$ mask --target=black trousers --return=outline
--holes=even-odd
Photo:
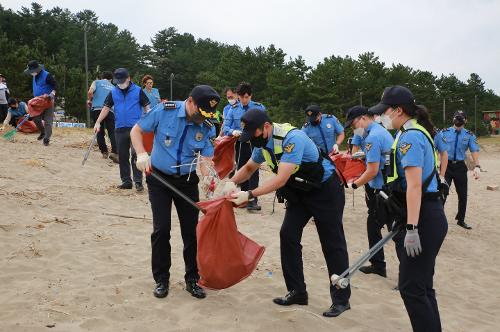
[[[299,292],[306,292],[306,285],[304,279],[301,241],[303,229],[311,217],[314,218],[322,249],[327,264],[328,274],[328,281],[332,274],[340,274],[349,267],[348,254],[342,221],[345,202],[344,189],[335,173],[331,179],[321,185],[321,189],[314,189],[306,193],[298,193],[299,202],[294,203],[288,202],[283,223],[280,232],[280,239],[281,261],[284,278],[288,291],[295,290]],[[349,300],[351,291],[350,287],[340,290],[330,284],[330,295],[334,304],[346,304]]]
[[[101,153],[107,153],[108,151],[105,138],[105,129],[107,130],[108,136],[110,140],[111,148],[111,153],[117,153],[117,149],[115,137],[115,117],[113,112],[109,112],[105,119],[101,123],[99,132],[97,134],[97,142]],[[100,108],[99,110],[92,110],[93,118],[95,123],[101,112]]]
[[[369,245],[369,249],[382,239],[382,229],[386,224],[389,229],[391,226],[391,221],[381,201],[377,196],[378,191],[372,188],[368,185],[365,185],[365,200],[368,208],[367,227],[367,232]],[[379,268],[385,268],[386,265],[384,253],[384,249],[382,247],[370,260],[372,265]]]
[[[428,332],[441,331],[440,317],[434,289],[433,288],[433,280],[436,258],[446,235],[448,227],[446,218],[441,200],[437,199],[435,200],[423,200],[421,205],[418,226],[418,230],[422,248],[422,253],[414,258],[407,255],[404,245],[404,238],[406,234],[406,230],[402,230],[395,238],[397,244],[396,248],[400,261],[398,286],[412,325],[413,331],[420,332]]]
[[[152,271],[155,282],[168,282],[170,277],[171,257],[170,235],[171,225],[171,217],[172,201],[175,205],[180,223],[181,234],[184,246],[183,249],[183,254],[185,265],[185,280],[199,280],[196,257],[197,253],[196,225],[197,227],[199,211],[151,176],[147,176],[146,181],[148,185],[149,198],[151,205],[153,217],[153,231],[151,235],[152,257]],[[187,175],[178,178],[166,175],[156,170],[167,181],[180,190],[194,201],[199,201],[198,184],[199,180],[196,173],[192,173],[188,182]]]
[[[467,202],[468,179],[467,174],[468,169],[464,161],[459,161],[455,163],[449,160],[445,175],[445,179],[450,187],[452,182],[454,182],[456,190],[458,197],[458,212],[454,220],[460,221],[464,221],[466,212]]]
[[[131,167],[132,165],[133,179],[134,183],[142,183],[142,172],[137,169],[136,164],[137,157],[136,153],[131,144],[130,134],[131,128],[116,128],[115,131],[115,136],[117,145],[119,160],[120,177],[123,184],[132,184],[131,171]]]
[[[3,123],[7,115],[8,111],[8,104],[0,104],[0,123]]]
[[[251,144],[247,142],[241,143],[238,141],[235,146],[235,156],[237,163],[237,168],[238,170],[246,164],[251,157],[252,152],[252,148]],[[252,190],[258,187],[259,183],[259,170],[256,170],[251,176],[248,181],[241,183],[241,190],[244,191]]]

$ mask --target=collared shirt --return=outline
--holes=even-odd
[[[365,142],[364,137],[362,137],[358,135],[354,134],[356,135],[353,135],[351,142],[352,145],[357,146],[364,152],[365,150]]]
[[[317,125],[313,125],[309,122],[305,123],[302,129],[313,141],[322,151],[328,154],[332,151],[333,147],[336,142],[337,136],[344,132],[344,129],[337,118],[333,115],[327,114],[322,114],[320,123]]]
[[[400,137],[396,149],[396,165],[398,174],[401,179],[402,187],[405,191],[407,186],[406,177],[404,169],[407,167],[418,167],[422,169],[422,184],[432,173],[435,167],[434,152],[433,147],[423,132],[416,130],[408,130],[412,126],[411,120],[408,120],[402,128],[406,130],[399,133]],[[434,175],[426,191],[427,192],[437,192],[437,180]]]
[[[439,153],[443,153],[443,152],[447,151],[447,145],[445,137],[443,135],[443,131],[438,131],[435,136],[434,139],[434,143],[436,148]]]
[[[227,112],[224,121],[223,133],[227,136],[231,136],[234,130],[242,130],[241,125],[241,118],[246,111],[250,109],[258,109],[266,112],[266,108],[262,104],[252,101],[250,101],[245,107],[239,102],[232,106]]]
[[[448,128],[441,131],[442,138],[445,142],[447,147],[448,155],[449,160],[454,161],[461,161],[465,160],[466,156],[466,152],[468,148],[472,152],[479,152],[480,148],[475,135],[470,131],[464,128],[458,129],[458,131],[454,126]]]
[[[279,161],[299,165],[304,162],[316,162],[319,158],[319,153],[318,149],[309,137],[301,130],[293,130],[288,133],[283,141],[283,153]],[[334,165],[327,159],[323,158],[322,164],[324,171],[322,182],[326,181],[331,176],[335,169]],[[254,148],[252,152],[252,160],[259,164],[265,162],[265,159],[262,153],[262,148]],[[274,151],[274,140],[270,138],[265,147]]]
[[[382,189],[384,182],[383,175],[382,173],[385,166],[386,155],[390,154],[391,148],[394,140],[391,134],[382,126],[375,122],[373,122],[366,128],[367,134],[364,140],[364,146],[363,150],[365,153],[365,158],[366,164],[378,162],[379,164],[379,169],[376,177],[368,182],[369,186],[374,189]]]
[[[143,90],[145,94],[148,98],[150,102],[150,107],[152,108],[159,104],[161,100],[159,92],[160,91],[156,88],[152,88],[150,93],[146,88],[143,88]]]
[[[174,101],[161,103],[143,117],[138,123],[142,130],[155,133],[153,148],[151,155],[152,166],[167,174],[174,175],[184,175],[196,171],[196,153],[198,152],[205,157],[212,157],[214,150],[211,139],[215,134],[212,128],[203,123],[199,125],[186,119],[185,101]]]

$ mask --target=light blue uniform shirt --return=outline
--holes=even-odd
[[[150,107],[152,108],[154,107],[161,102],[161,100],[159,92],[157,88],[152,88],[151,92],[150,92],[145,88],[143,88],[144,93],[145,93],[148,98],[150,102]]]
[[[464,128],[457,130],[453,127],[441,130],[442,138],[446,143],[448,154],[448,159],[452,161],[461,161],[465,160],[466,156],[466,152],[468,148],[472,152],[479,152],[480,148],[477,142],[476,136],[470,131]]]
[[[439,153],[443,153],[443,152],[447,151],[447,147],[446,140],[443,135],[443,133],[442,131],[438,131],[435,136],[434,139],[434,143],[436,148]]]
[[[394,140],[392,136],[386,129],[376,122],[372,122],[367,128],[367,135],[364,139],[364,146],[363,151],[365,154],[365,158],[366,164],[377,162],[379,163],[379,169],[376,177],[368,182],[369,186],[374,189],[382,189],[384,182],[383,175],[382,173],[385,166],[386,155],[390,153]]]
[[[412,166],[422,168],[422,184],[431,174],[435,168],[434,153],[432,146],[425,134],[417,130],[409,130],[401,133],[401,135],[396,148],[396,166],[403,190],[406,190],[406,181],[404,168]],[[437,179],[434,175],[426,191],[427,192],[437,192]]]
[[[313,141],[323,152],[327,153],[331,152],[336,141],[338,135],[344,132],[344,128],[343,127],[335,116],[327,114],[322,114],[320,123],[315,126],[308,122],[301,128]]]
[[[154,130],[154,142],[151,157],[152,166],[169,175],[184,175],[196,171],[195,153],[199,151],[203,157],[212,157],[214,152],[213,145],[211,139],[215,133],[212,128],[203,123],[199,125],[186,120],[185,101],[170,102],[160,103],[142,118],[138,123],[142,130],[150,132]],[[175,167],[179,165],[185,165],[180,167]]]
[[[250,101],[248,105],[244,106],[240,103],[237,103],[227,110],[226,117],[224,120],[223,134],[227,136],[231,136],[234,130],[242,130],[241,125],[241,118],[246,111],[250,109],[258,109],[266,112],[266,108],[262,104],[252,101]]]
[[[351,142],[351,144],[357,146],[364,152],[365,150],[365,142],[364,138],[358,135],[353,135]]]
[[[318,149],[309,137],[301,130],[293,130],[288,133],[283,141],[283,153],[279,161],[299,165],[304,162],[316,162],[319,158],[319,153]],[[324,174],[321,182],[325,181],[331,176],[335,169],[333,163],[323,157],[322,165],[324,169]],[[259,164],[264,163],[265,159],[262,153],[262,148],[254,148],[252,152],[252,160]],[[274,151],[274,142],[271,138],[265,146],[272,151]],[[287,149],[286,147],[292,147]]]

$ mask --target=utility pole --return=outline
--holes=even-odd
[[[477,95],[475,95],[474,98],[474,130],[476,137],[477,135]]]
[[[363,98],[362,100],[363,93],[364,92],[360,91],[360,106],[363,106]]]
[[[443,100],[443,128],[446,127],[446,102],[444,97]]]
[[[87,43],[87,25],[85,22],[84,27],[84,45],[85,63],[85,67],[86,87],[85,94],[86,96],[89,87],[88,68],[88,62]],[[87,104],[88,103],[85,103],[87,122],[87,127],[90,128],[90,110]]]
[[[175,73],[171,73],[170,78],[170,101],[174,100],[173,99],[173,80],[175,75],[173,74]]]

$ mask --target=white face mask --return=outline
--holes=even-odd
[[[377,123],[381,124],[381,116],[377,115],[374,116],[374,121]]]
[[[124,89],[128,87],[129,83],[128,81],[126,82],[121,84],[117,84],[118,87],[123,90]]]
[[[360,128],[362,127],[354,129],[353,133],[355,134],[353,135],[357,135],[361,137],[364,137],[365,133],[365,128]]]
[[[228,99],[229,104],[232,105],[236,104],[237,100],[235,99]]]
[[[392,120],[390,116],[385,114],[382,114],[380,118],[381,120],[382,125],[388,130],[394,129],[392,122]]]
[[[35,72],[30,74],[33,76],[34,77],[38,74]]]

